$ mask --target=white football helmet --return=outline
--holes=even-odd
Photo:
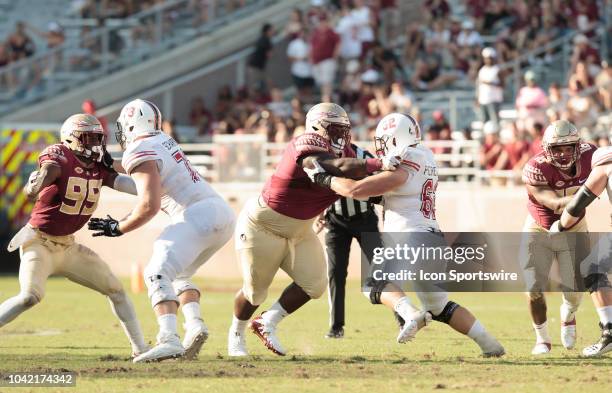
[[[421,131],[418,122],[411,116],[398,113],[391,113],[383,118],[379,123],[376,129],[374,140],[376,152],[377,156],[381,157],[386,155],[389,149],[394,147],[403,148],[417,144],[421,142]]]
[[[542,140],[542,146],[546,156],[550,163],[561,169],[568,169],[579,159],[580,153],[580,145],[582,141],[578,130],[572,123],[566,120],[557,120],[549,125],[545,131]],[[560,156],[553,151],[553,148],[557,146],[563,146],[566,145],[574,145],[574,151],[572,157],[566,157]]]
[[[61,141],[65,145],[77,155],[89,159],[100,162],[104,154],[105,136],[104,131],[100,122],[95,116],[88,114],[75,114],[66,119],[61,127],[60,134]]]
[[[306,132],[313,132],[322,136],[328,140],[332,148],[336,154],[341,155],[348,144],[350,144],[351,136],[351,127],[349,118],[345,110],[339,105],[332,103],[319,103],[311,108],[307,113],[305,122]]]
[[[130,102],[123,107],[117,121],[117,126],[116,139],[124,150],[127,144],[132,143],[138,136],[153,135],[161,133],[162,117],[160,110],[152,102],[140,99],[137,99]]]

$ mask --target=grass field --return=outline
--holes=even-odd
[[[578,349],[566,352],[559,344],[558,319],[559,294],[549,295],[549,317],[554,343],[552,356],[534,358],[530,353],[533,336],[523,294],[456,294],[454,300],[469,307],[506,347],[508,355],[501,359],[482,359],[474,343],[436,322],[419,333],[415,342],[404,345],[395,344],[397,328],[390,312],[382,306],[372,307],[359,292],[357,283],[352,283],[348,294],[346,339],[329,341],[323,338],[328,322],[328,308],[326,298],[312,302],[281,323],[279,336],[290,354],[284,358],[269,353],[252,335],[247,338],[252,357],[245,359],[229,359],[226,355],[226,336],[230,321],[233,294],[239,282],[201,282],[205,289],[203,300],[204,318],[211,331],[211,336],[197,361],[136,365],[127,361],[129,346],[104,297],[58,277],[48,282],[46,299],[42,303],[0,330],[0,372],[69,370],[77,372],[77,388],[17,388],[12,391],[123,392],[127,391],[180,392],[329,392],[396,392],[458,390],[466,392],[487,392],[608,391],[612,383],[612,358],[588,359],[580,358]],[[579,349],[597,339],[596,314],[589,299],[585,298],[583,306],[578,314]],[[156,324],[145,293],[132,296],[147,339],[154,340]],[[18,292],[18,280],[14,277],[0,277],[0,302]],[[275,283],[266,306],[279,294],[283,283]],[[0,387],[0,392],[8,392],[10,388]]]

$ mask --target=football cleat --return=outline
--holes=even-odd
[[[183,356],[185,351],[179,340],[178,335],[172,335],[164,336],[159,339],[157,345],[148,351],[140,355],[133,359],[133,363],[149,362],[153,362],[179,358]]]
[[[612,323],[608,323],[605,327],[600,323],[600,325],[602,332],[600,339],[594,344],[583,349],[583,356],[589,357],[593,357],[600,356],[604,354],[612,351]]]
[[[405,321],[405,322],[401,328],[397,338],[397,343],[405,343],[412,340],[416,335],[419,330],[430,323],[432,319],[431,313],[427,312],[419,312],[414,315],[413,319]]]
[[[568,322],[561,322],[561,341],[563,346],[567,349],[573,349],[575,345],[577,336],[576,329],[576,321],[575,317],[572,321]]]
[[[188,327],[186,323],[185,328],[185,337],[182,344],[185,350],[184,356],[183,357],[187,360],[191,360],[196,359],[198,355],[204,343],[205,343],[209,336],[208,329],[201,319],[199,324],[198,323],[193,326]]]
[[[230,329],[228,336],[228,355],[231,357],[243,357],[249,355],[247,350],[245,336],[237,331],[233,331]]]
[[[531,354],[534,355],[541,355],[550,353],[552,347],[551,343],[536,343],[536,344],[533,348]]]
[[[323,337],[328,338],[340,339],[344,337],[344,330],[343,328],[339,328],[335,329],[333,328]]]
[[[280,356],[285,356],[286,352],[282,347],[276,335],[276,326],[266,326],[265,322],[261,315],[250,322],[250,327],[252,331],[263,343],[269,350],[276,354]]]

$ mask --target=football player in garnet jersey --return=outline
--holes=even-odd
[[[249,329],[274,353],[281,356],[286,354],[276,335],[277,325],[283,318],[297,310],[311,299],[319,298],[325,291],[327,284],[325,259],[322,246],[312,228],[313,220],[340,197],[332,191],[313,184],[303,169],[312,166],[315,159],[329,171],[339,176],[360,178],[379,170],[393,170],[398,162],[391,158],[384,162],[378,159],[357,159],[350,147],[350,124],[348,116],[341,106],[331,103],[320,103],[311,108],[306,116],[305,133],[292,139],[288,144],[274,173],[266,183],[260,196],[249,201],[243,209],[238,220],[235,235],[235,243],[243,274],[243,286],[236,296],[234,306],[234,314],[228,337],[228,355],[233,356],[248,356],[244,334],[249,319],[266,298],[270,284],[279,268],[284,270],[293,281],[269,310],[251,321]]]
[[[102,161],[111,157],[105,151],[104,133],[100,123],[93,115],[77,114],[68,118],[61,127],[61,143],[49,146],[38,156],[39,169],[31,174],[24,191],[31,200],[36,201],[29,222],[9,243],[9,252],[19,248],[21,259],[19,277],[21,290],[18,295],[7,300],[0,305],[0,327],[8,323],[25,311],[40,302],[44,295],[47,278],[53,274],[62,275],[74,282],[92,289],[108,297],[113,311],[119,319],[131,343],[133,355],[139,355],[147,350],[133,306],[123,289],[121,283],[96,253],[81,244],[75,243],[74,235],[87,221],[96,209],[102,185],[135,195],[135,187],[130,178],[106,169]]]
[[[233,210],[225,201],[194,169],[176,141],[161,131],[162,117],[158,107],[148,101],[136,99],[123,107],[117,122],[117,139],[125,150],[121,162],[112,163],[119,172],[126,172],[134,179],[138,193],[138,203],[130,213],[121,220],[92,218],[88,229],[97,231],[93,236],[119,236],[138,228],[153,218],[160,209],[168,215],[171,222],[153,243],[153,254],[143,273],[151,302],[157,316],[159,327],[156,346],[134,359],[134,363],[156,361],[183,356],[187,359],[195,359],[208,336],[208,330],[202,319],[200,308],[200,290],[191,280],[197,269],[203,264],[231,238],[235,222]],[[177,330],[177,313],[179,304],[185,317],[185,336],[181,343]]]
[[[396,171],[379,173],[358,181],[334,176],[321,166],[307,171],[313,182],[346,197],[362,199],[377,195],[383,195],[384,203],[384,232],[404,232],[408,243],[418,247],[425,244],[442,247],[446,246],[435,215],[435,196],[438,181],[437,166],[432,151],[420,143],[421,135],[419,124],[410,116],[397,113],[393,113],[384,117],[377,126],[375,141],[377,155],[399,157],[401,162]],[[504,355],[504,349],[498,341],[486,331],[479,321],[465,308],[448,299],[448,293],[442,289],[431,286],[426,283],[415,281],[414,285],[423,308],[428,313],[428,318],[447,324],[457,331],[471,338],[480,348],[484,357],[498,357]],[[378,292],[379,299],[394,296],[396,291],[388,292],[390,283],[383,280],[375,280],[368,296],[372,299],[372,293]],[[402,301],[410,302],[405,296]]]
[[[528,194],[528,208],[529,214],[523,229],[525,233],[522,241],[520,261],[528,287],[529,305],[536,337],[536,343],[532,351],[534,355],[549,353],[551,349],[551,341],[547,326],[547,310],[544,292],[548,286],[550,269],[554,258],[557,259],[563,287],[563,300],[560,311],[562,345],[568,349],[574,348],[576,340],[576,312],[581,302],[584,286],[577,267],[589,252],[589,243],[587,235],[574,235],[576,242],[568,247],[565,238],[545,236],[554,221],[559,219],[561,213],[574,194],[586,180],[591,170],[591,159],[596,147],[587,143],[582,143],[577,129],[573,124],[565,120],[558,120],[549,125],[545,131],[542,141],[543,150],[529,160],[523,170],[523,178]],[[583,212],[577,222],[567,231],[576,232],[587,232],[587,224]]]
[[[612,272],[612,237],[609,233],[600,240],[595,260],[591,260],[591,256],[581,263],[581,274],[585,280],[585,286],[590,292],[599,317],[602,333],[598,342],[583,349],[583,356],[598,356],[612,351],[612,286],[607,276]],[[560,232],[572,227],[584,216],[584,211],[589,204],[606,189],[611,203],[612,203],[612,147],[602,147],[595,151],[592,158],[592,170],[586,181],[563,211],[560,219],[552,224],[550,231]]]

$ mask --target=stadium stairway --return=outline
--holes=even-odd
[[[264,23],[270,23],[280,30],[288,18],[292,9],[303,4],[298,0],[285,0],[270,3],[265,7],[245,15],[241,18],[221,26],[207,34],[191,39],[160,54],[117,71],[109,75],[82,83],[45,100],[24,107],[7,114],[0,120],[6,122],[45,122],[43,123],[60,122],[70,113],[79,108],[84,98],[94,98],[100,107],[137,96],[139,93],[185,74],[251,46],[259,35],[261,27]]]

